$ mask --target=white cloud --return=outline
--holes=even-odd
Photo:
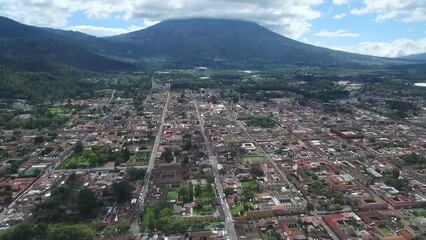
[[[223,18],[237,19],[253,21],[280,33],[293,38],[300,38],[304,34],[310,31],[311,25],[309,21],[320,17],[321,13],[313,9],[314,6],[321,4],[324,0],[289,0],[285,1],[279,0],[260,1],[256,0],[199,0],[195,1],[191,0],[178,0],[159,3],[157,0],[145,0],[136,2],[132,1],[131,6],[132,11],[128,12],[127,18],[147,18],[153,20],[163,20],[173,18],[183,18],[200,17]]]
[[[67,18],[71,16],[73,12],[80,11],[80,6],[84,3],[79,0],[63,0],[59,1],[45,0],[32,0],[28,1],[22,0],[15,1],[5,0],[0,0],[0,15],[8,17],[23,23],[28,24],[46,27],[61,27],[66,26],[67,22]]]
[[[350,3],[349,2],[349,0],[333,0],[333,4],[336,5],[342,5]]]
[[[132,26],[125,28],[111,28],[94,26],[86,25],[79,25],[77,26],[73,26],[65,28],[65,30],[68,30],[82,32],[91,35],[99,37],[103,37],[117,35],[126,33],[136,31],[149,27],[149,25],[139,26],[132,25]]]
[[[357,37],[361,36],[357,33],[353,33],[347,30],[345,30],[339,29],[341,30],[333,31],[323,30],[315,34],[315,36],[326,37],[334,38],[339,37]]]
[[[364,6],[363,8],[350,10],[353,15],[376,14],[375,22],[381,22],[389,20],[399,20],[405,22],[421,22],[426,21],[426,0],[363,0]]]
[[[89,1],[79,0],[13,0],[0,0],[0,15],[12,18],[18,21],[28,24],[47,27],[65,28],[70,25],[67,20],[74,12],[83,12],[88,18],[99,19],[110,17],[114,18],[118,13],[124,19],[142,19],[150,21],[160,21],[168,19],[201,17],[239,19],[253,21],[280,33],[293,38],[300,38],[304,34],[310,31],[312,26],[310,21],[321,17],[321,12],[313,8],[325,1],[323,0],[270,0],[266,1],[250,0],[175,0],[168,1],[148,0],[140,0],[136,1],[130,0],[93,0]]]
[[[347,16],[346,15],[345,13],[340,13],[342,14],[338,14],[334,16],[334,19],[341,19]]]
[[[350,46],[331,46],[325,45],[320,42],[311,43],[311,44],[323,47],[349,52],[362,54],[383,57],[400,57],[409,55],[413,54],[426,53],[426,38],[415,40],[404,38],[399,38],[392,42],[362,42],[356,45]]]

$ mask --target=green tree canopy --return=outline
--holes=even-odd
[[[131,185],[128,181],[121,181],[113,184],[113,188],[116,195],[117,202],[121,203],[129,199],[130,199],[132,192],[133,189]]]

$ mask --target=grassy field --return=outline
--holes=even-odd
[[[168,199],[173,200],[177,200],[178,198],[178,192],[176,191],[172,191],[168,192]]]
[[[303,230],[299,227],[297,226],[295,227],[293,227],[289,229],[293,232],[298,232]]]
[[[133,155],[131,155],[131,160],[141,162],[148,162],[150,157],[150,152],[144,151],[143,152],[139,152]]]
[[[391,235],[391,231],[388,227],[384,226],[382,227],[380,227],[381,232],[387,236]]]
[[[207,209],[194,209],[194,214],[199,216],[212,215],[213,215],[213,214],[215,210],[214,208],[209,208]]]
[[[88,159],[83,156],[73,156],[69,158],[68,158],[63,165],[63,167],[61,168],[68,169],[72,169],[87,168],[89,167],[91,163],[89,159]]]
[[[232,215],[235,216],[240,216],[241,211],[245,209],[244,208],[242,205],[239,205],[231,209]]]
[[[243,161],[247,161],[251,163],[257,163],[266,161],[265,157],[263,156],[247,156],[241,159]]]
[[[213,188],[207,188],[203,187],[202,189],[201,187],[201,195],[197,197],[196,197],[201,203],[206,205],[207,204],[213,204],[216,197],[215,193]]]
[[[242,185],[245,190],[246,188],[249,189],[257,186],[258,184],[255,180],[252,180],[248,181],[244,181],[243,180]]]
[[[54,108],[49,108],[49,112],[56,115],[56,114],[60,114],[64,113],[64,110],[62,108],[56,107],[52,107]]]

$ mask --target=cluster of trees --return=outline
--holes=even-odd
[[[81,224],[77,224],[63,223],[53,224],[49,225],[45,223],[37,223],[33,224],[29,223],[21,224],[14,228],[1,233],[0,234],[0,239],[5,240],[42,240],[46,239],[51,240],[70,240],[74,239],[85,240],[90,240],[94,239],[96,232],[91,228],[87,225]]]
[[[188,183],[190,184],[182,186],[178,189],[178,194],[179,198],[181,198],[184,203],[188,203],[194,201],[194,188],[192,183]]]
[[[133,99],[133,104],[135,108],[138,112],[142,112],[144,110],[144,106],[145,96],[140,96]]]
[[[208,183],[209,184],[210,184],[214,183],[214,179],[215,179],[213,174],[208,172],[200,172],[195,175],[195,178],[199,180],[204,179],[206,179]]]
[[[49,127],[56,126],[60,125],[69,120],[67,116],[55,114],[50,111],[46,105],[40,105],[30,111],[25,112],[23,111],[17,111],[13,113],[5,113],[0,115],[0,125],[3,125],[7,129],[14,129],[18,128],[29,129],[41,129]],[[25,119],[19,119],[19,121],[15,118],[20,114],[30,114],[32,117]]]
[[[320,201],[322,207],[326,208],[329,210],[340,210],[342,209],[342,205],[349,205],[353,208],[357,208],[358,207],[358,203],[355,199],[348,197],[344,196],[344,194],[336,188],[335,187],[331,187],[325,183],[323,181],[313,177],[310,185],[309,186],[309,191],[317,195],[324,196],[327,198],[325,201]],[[353,184],[350,182],[346,183],[349,184]]]
[[[128,176],[129,181],[132,181],[141,180],[145,177],[146,171],[147,170],[140,168],[130,167],[126,169],[126,172]]]
[[[406,155],[405,155],[401,157],[401,158],[405,164],[410,165],[420,165],[425,166],[426,164],[426,157],[413,153],[410,154]]]
[[[78,216],[79,219],[89,219],[97,216],[103,203],[99,201],[94,192],[89,189],[83,189],[78,192],[76,186],[77,184],[75,175],[70,175],[67,181],[62,185],[57,186],[53,188],[52,187],[51,196],[42,203],[37,206],[37,212],[35,213],[36,217],[38,214],[43,215],[47,212],[51,213],[49,217],[48,216],[49,221],[55,222],[66,216],[61,206],[76,203],[76,210],[80,212]]]
[[[400,191],[407,190],[409,190],[408,179],[404,178],[400,178],[400,172],[398,169],[394,169],[390,171],[385,171],[383,174],[384,183],[387,185],[391,186]]]
[[[183,142],[181,147],[183,151],[190,151],[193,147],[192,140],[192,136],[190,134],[186,134],[182,136],[182,140]]]
[[[6,68],[0,65],[0,77],[3,81],[0,81],[0,95],[4,98],[17,99],[15,98],[26,99],[35,102],[44,102],[47,100],[87,98],[91,96],[95,90],[102,84],[99,85],[84,78],[91,75],[91,73],[74,69],[71,69],[61,65],[50,66],[41,63],[39,66],[32,64],[31,69],[19,70],[21,68]]]
[[[112,225],[110,225],[106,227],[103,229],[103,233],[102,235],[106,237],[114,237],[119,236],[126,233],[130,229],[131,223],[132,222],[128,219],[124,219]]]
[[[5,150],[0,148],[0,159],[2,159],[8,157],[9,157],[9,153]]]
[[[167,234],[175,233],[184,234],[191,230],[192,231],[199,231],[204,229],[208,222],[201,220],[190,220],[183,218],[179,216],[174,216],[173,206],[163,200],[160,202],[152,206],[147,208],[144,213],[142,218],[143,222],[143,229],[153,231],[155,230],[163,232]]]
[[[97,208],[101,205],[100,204],[94,192],[89,189],[83,189],[78,193],[78,197],[77,204],[80,213],[83,217],[85,216],[89,217],[93,214],[91,213],[98,212],[93,210]]]
[[[80,168],[94,167],[103,165],[109,162],[114,162],[118,165],[127,162],[130,158],[130,151],[126,148],[121,149],[120,151],[116,151],[109,147],[93,147],[90,149],[86,149],[81,141],[78,141],[75,145],[73,154],[68,158],[64,164],[63,168],[67,169]]]
[[[115,196],[118,203],[120,203],[125,202],[125,201],[130,199],[132,195],[133,189],[132,185],[127,181],[118,181],[120,182],[115,182],[112,187],[115,193]]]
[[[53,100],[74,99],[87,99],[95,96],[97,91],[105,88],[114,88],[127,94],[121,97],[137,96],[143,91],[151,88],[150,74],[145,75],[130,73],[98,73],[78,70],[74,68],[70,68],[64,65],[60,65],[48,63],[39,63],[37,64],[31,63],[30,67],[26,66],[18,66],[11,68],[0,65],[0,95],[3,98],[18,99],[27,99],[33,102],[40,103]]]
[[[260,164],[251,164],[250,167],[250,174],[251,174],[253,178],[262,177],[266,176],[265,175],[264,173],[260,168]]]
[[[270,91],[277,92],[275,91],[287,92],[285,96],[289,93],[296,94],[306,99],[315,99],[326,102],[328,101],[346,98],[349,96],[349,92],[334,84],[331,79],[322,79],[316,76],[312,79],[298,78],[297,76],[293,76],[292,79],[308,82],[304,84],[293,85],[281,79],[269,79],[266,81],[250,81],[243,84],[238,85],[236,88],[237,91],[242,94],[255,94],[261,91],[271,92]],[[257,95],[256,98],[262,101],[266,101],[270,98],[274,97],[273,95],[269,96],[264,94],[265,95]]]
[[[0,190],[0,196],[2,196],[3,197],[5,202],[7,202],[7,203],[12,201],[12,192],[13,194],[11,186],[5,186],[4,188]],[[2,175],[5,175],[5,173],[0,173],[0,177]]]
[[[257,126],[265,128],[273,128],[276,124],[273,120],[267,117],[257,116],[253,116],[246,120],[246,124],[249,126]]]
[[[214,202],[215,196],[215,192],[213,188],[210,184],[203,188],[202,188],[200,184],[197,184],[194,188],[194,194],[197,204],[197,208],[200,209],[204,206],[207,205],[213,204]]]
[[[262,187],[259,181],[255,180],[249,180],[251,181],[246,181],[242,182],[244,191],[243,196],[245,200],[245,201],[249,201],[254,198],[255,194],[260,193],[262,189]]]
[[[412,102],[403,101],[399,100],[390,100],[386,102],[386,103],[390,109],[395,110],[401,112],[412,111],[414,111],[418,110],[418,107]]]
[[[174,156],[173,152],[170,148],[166,148],[162,153],[160,157],[161,157],[162,160],[168,163],[170,163],[174,160]]]

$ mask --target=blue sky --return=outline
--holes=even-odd
[[[341,50],[372,55],[392,57],[426,52],[426,0],[261,0],[172,0],[166,1],[148,0],[16,0],[0,0],[0,15],[31,25],[79,31],[98,36],[109,36],[142,29],[167,19],[199,17],[241,19],[255,22],[285,36],[311,44]]]

